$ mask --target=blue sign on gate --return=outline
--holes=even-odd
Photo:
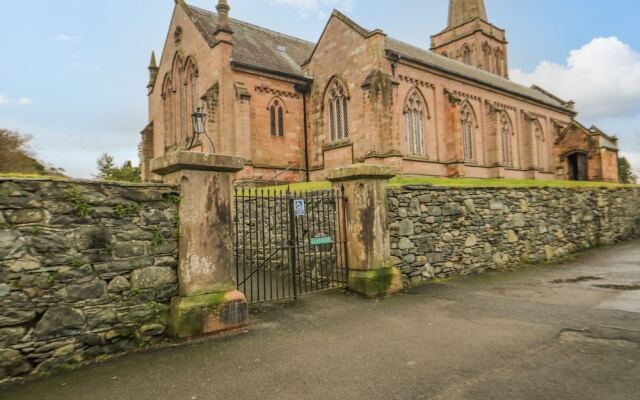
[[[294,202],[294,212],[296,217],[304,216],[305,214],[305,201],[302,199],[295,199]]]

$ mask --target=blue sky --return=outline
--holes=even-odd
[[[95,171],[95,160],[103,151],[115,155],[118,162],[137,158],[138,133],[147,123],[146,97],[147,67],[151,50],[161,51],[174,5],[174,0],[121,0],[99,1],[73,0],[2,0],[0,48],[0,126],[33,135],[32,146],[39,158],[56,166],[65,168],[72,177],[90,177]],[[640,37],[637,27],[640,4],[637,0],[486,0],[490,22],[506,29],[510,43],[509,60],[512,79],[528,84],[535,82],[560,95],[578,101],[579,121],[587,125],[594,124],[621,138],[621,146],[640,173]],[[365,0],[229,0],[233,17],[313,41],[318,38],[333,7],[339,8],[367,28],[381,28],[390,35],[419,46],[429,47],[429,36],[445,28],[448,0],[396,0],[392,2]],[[212,10],[216,0],[190,0],[191,4]]]

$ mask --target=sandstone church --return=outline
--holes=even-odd
[[[158,179],[149,169],[149,160],[179,149],[242,156],[247,164],[237,179],[293,181],[323,179],[326,170],[357,163],[379,164],[393,167],[403,174],[446,177],[558,179],[618,181],[617,140],[594,126],[589,128],[577,121],[574,102],[557,97],[538,86],[526,87],[509,80],[506,31],[489,23],[483,0],[450,0],[448,26],[431,38],[431,51],[393,39],[380,29],[368,30],[338,11],[333,11],[318,42],[312,43],[228,17],[231,8],[226,0],[219,0],[215,13],[177,1],[160,63],[152,54],[148,90],[150,124],[143,130],[140,152],[144,180]],[[194,135],[192,112],[200,108],[206,113],[205,134]]]

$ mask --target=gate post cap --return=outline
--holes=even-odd
[[[214,171],[221,172],[237,172],[242,170],[245,165],[245,160],[240,157],[208,153],[204,153],[185,151],[177,151],[152,159],[150,163],[150,169],[153,173],[163,176],[182,170]]]
[[[396,176],[397,172],[393,168],[379,165],[367,164],[356,164],[349,166],[335,169],[327,171],[326,175],[326,179],[331,182],[337,182],[361,179],[379,179],[388,180]]]

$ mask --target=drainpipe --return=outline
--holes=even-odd
[[[310,85],[307,81],[307,83],[299,83],[294,85],[295,90],[302,93],[303,105],[303,120],[304,128],[303,126],[304,138],[304,158],[305,180],[306,182],[310,182],[309,158],[308,149],[308,129],[307,104],[306,102],[307,98],[307,94],[310,90]]]

